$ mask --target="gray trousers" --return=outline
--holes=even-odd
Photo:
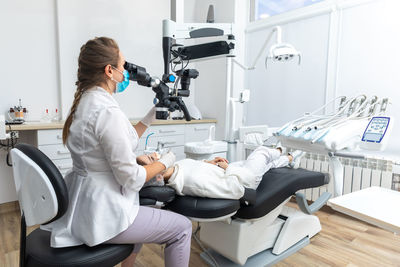
[[[119,244],[135,244],[134,252],[138,253],[143,243],[148,243],[167,244],[164,251],[165,259],[165,267],[183,267],[189,265],[191,236],[192,232],[192,224],[190,220],[179,214],[172,212],[155,208],[140,206],[139,211],[134,221],[127,229],[104,243]]]

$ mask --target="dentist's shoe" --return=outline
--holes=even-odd
[[[301,159],[306,153],[300,150],[295,150],[295,151],[288,153],[289,156],[290,154],[293,158],[292,162],[289,163],[289,167],[295,169],[299,168]]]

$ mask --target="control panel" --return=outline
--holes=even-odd
[[[393,119],[390,117],[373,117],[369,122],[365,130],[361,140],[361,148],[371,150],[383,150],[389,138],[388,136],[392,127],[393,123]]]

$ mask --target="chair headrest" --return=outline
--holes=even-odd
[[[66,185],[62,176],[58,169],[53,163],[45,154],[35,147],[31,145],[22,143],[17,145],[11,150],[11,154],[13,163],[14,178],[21,207],[25,214],[27,225],[50,223],[64,215],[68,207],[68,193]]]

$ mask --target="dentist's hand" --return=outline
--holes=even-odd
[[[176,157],[173,152],[170,151],[170,152],[163,154],[159,160],[159,162],[165,165],[166,169],[169,169],[167,168],[172,167],[176,159]]]
[[[141,120],[142,124],[143,124],[148,127],[150,127],[150,126],[156,119],[155,114],[156,116],[156,110],[154,105],[153,107]]]

